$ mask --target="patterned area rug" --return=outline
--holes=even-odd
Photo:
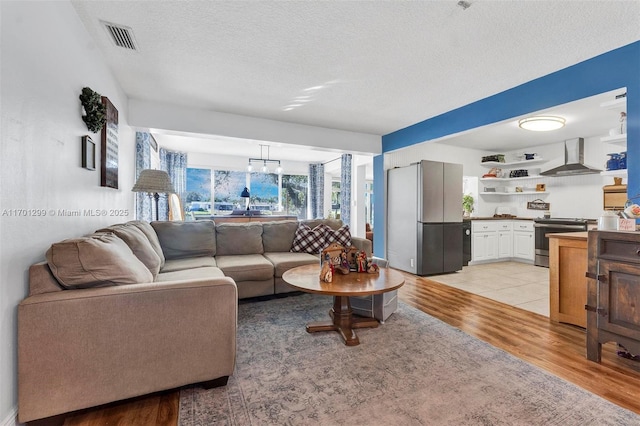
[[[574,385],[547,373],[434,318],[404,304],[379,328],[357,330],[360,346],[346,347],[335,332],[307,334],[304,327],[307,322],[326,319],[332,303],[329,297],[305,294],[280,299],[240,304],[236,370],[226,387],[207,390],[197,387],[181,390],[179,424],[184,426],[233,425],[561,425],[623,425],[640,424],[640,417]]]

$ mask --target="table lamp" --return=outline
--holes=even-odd
[[[250,209],[249,205],[250,203],[250,195],[249,191],[247,187],[244,187],[244,188],[240,196],[242,198],[246,198],[246,210],[249,211]]]

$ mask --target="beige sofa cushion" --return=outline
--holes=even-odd
[[[124,241],[112,233],[103,233],[81,238],[65,240],[52,245],[46,254],[48,264],[53,274],[63,287],[70,289],[153,282],[153,276],[149,270],[134,254]]]
[[[225,276],[230,277],[237,282],[246,281],[255,281],[266,280],[274,277],[274,265],[261,254],[249,254],[245,255],[216,256],[216,260],[218,266],[223,272]]]
[[[148,222],[136,220],[127,222],[127,225],[131,225],[136,227],[142,231],[147,237],[151,245],[154,250],[158,255],[161,261],[161,268],[165,262],[165,257],[159,240],[156,232],[153,228]]]
[[[171,259],[166,261],[164,266],[161,270],[161,273],[177,271],[196,268],[211,267],[215,267],[217,266],[216,262],[214,258],[209,256],[204,257],[199,257],[179,259]]]
[[[274,265],[276,278],[282,277],[282,274],[288,270],[295,267],[300,266],[317,263],[319,264],[320,259],[312,254],[304,253],[278,252],[274,252],[270,253],[265,253],[264,256]]]
[[[197,268],[159,273],[156,282],[161,282],[183,280],[192,280],[216,278],[220,278],[224,277],[224,273],[217,267],[201,267]]]
[[[96,231],[97,232],[112,232],[125,242],[137,257],[150,271],[155,279],[159,272],[161,267],[161,260],[157,253],[153,248],[147,236],[136,226],[127,224],[123,224],[119,225],[115,225],[108,228]]]
[[[298,226],[298,222],[293,220],[287,221],[264,222],[262,225],[263,229],[263,233],[262,237],[263,241],[264,252],[289,252],[292,246],[295,234]]]
[[[207,220],[198,220],[200,221],[188,222],[164,221],[151,222],[151,225],[156,232],[166,259],[175,259],[193,257],[212,256],[216,255],[216,244],[215,225],[213,221]]]
[[[262,234],[263,228],[262,223],[224,223],[216,226],[216,232],[217,248],[216,257],[220,256],[237,255],[260,254],[264,253]]]

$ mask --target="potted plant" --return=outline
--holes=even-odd
[[[463,208],[463,213],[465,217],[469,217],[470,215],[473,211],[474,198],[470,195],[467,194],[463,196],[463,200],[462,204]]]

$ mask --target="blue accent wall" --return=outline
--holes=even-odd
[[[412,125],[389,134],[382,137],[382,153],[387,152],[497,122],[623,87],[627,87],[627,141],[628,195],[640,194],[640,40],[633,43],[595,57],[489,97]],[[384,182],[384,169],[377,167],[374,159],[374,201],[376,206],[384,205],[384,192],[379,191],[376,182]],[[383,207],[380,212],[375,211],[376,227],[375,238],[385,239],[380,224],[385,223]]]

